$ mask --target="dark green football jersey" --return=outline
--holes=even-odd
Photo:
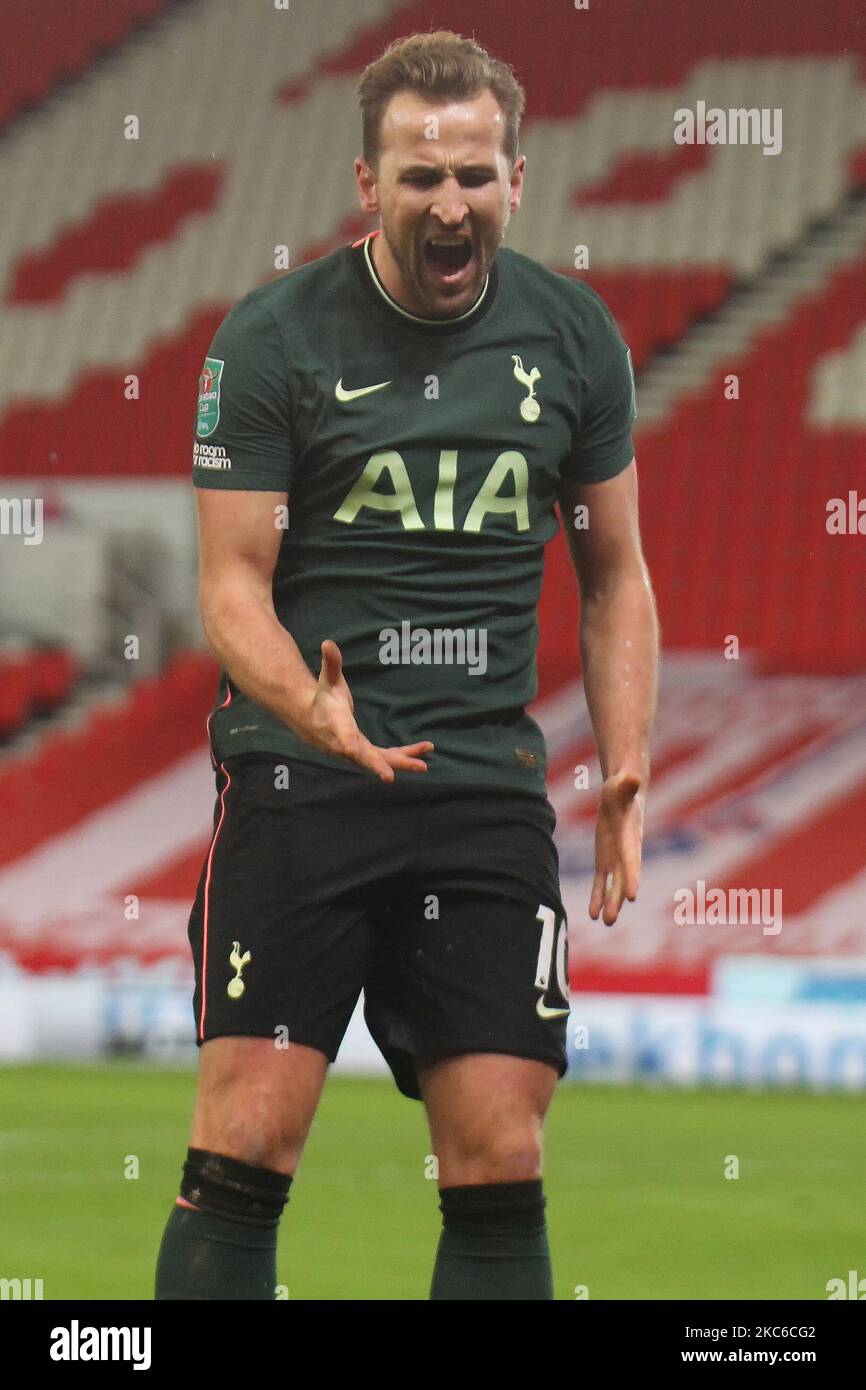
[[[597,482],[616,476],[633,457],[634,386],[629,355],[610,313],[594,290],[501,247],[478,301],[457,320],[427,320],[408,313],[388,295],[374,270],[368,237],[252,291],[230,311],[213,337],[201,378],[193,473],[196,487],[273,490],[289,494],[284,532],[273,580],[273,607],[317,677],[324,638],[338,642],[361,731],[380,747],[433,740],[426,781],[497,785],[545,795],[545,752],[542,734],[525,709],[536,694],[537,611],[545,545],[557,531],[554,503],[564,481]],[[254,749],[336,766],[240,691],[224,672],[210,724],[214,758]]]

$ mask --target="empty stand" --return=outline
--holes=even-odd
[[[74,5],[62,0],[39,0],[38,4],[25,5],[19,0],[0,0],[0,131],[19,112],[46,100],[61,82],[83,75],[95,58],[117,47],[140,25],[155,18],[177,0],[110,0],[74,0]]]
[[[72,652],[61,647],[33,647],[23,640],[18,643],[4,643],[0,651],[0,740],[19,734],[33,716],[50,714],[63,704],[70,694],[80,671],[80,664]]]
[[[83,712],[79,728],[50,730],[30,755],[12,757],[0,763],[0,801],[3,807],[4,832],[0,851],[0,862],[5,864],[33,849],[45,838],[62,833],[91,812],[125,793],[150,776],[155,776],[193,748],[206,749],[205,723],[216,689],[218,671],[211,657],[194,652],[179,654],[159,677],[142,680],[111,701],[105,701]]]

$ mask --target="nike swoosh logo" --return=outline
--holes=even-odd
[[[347,390],[342,387],[342,377],[335,387],[335,395],[337,400],[343,402],[351,401],[355,399],[383,389],[393,383],[389,381],[358,389]]]
[[[570,1008],[550,1008],[544,1002],[544,996],[542,995],[537,999],[536,1010],[538,1015],[541,1019],[545,1020],[568,1015],[570,1012]]]

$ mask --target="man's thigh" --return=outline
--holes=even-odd
[[[433,800],[425,809],[424,842],[410,889],[374,930],[372,957],[366,985],[366,1019],[404,1094],[419,1097],[418,1071],[436,1062],[466,1054],[496,1054],[545,1064],[557,1077],[565,1073],[568,1002],[566,923],[559,892],[557,855],[552,836],[555,820],[552,809],[541,799],[457,794]]]
[[[205,1043],[200,1050],[199,1082],[190,1143],[192,1147],[218,1153],[291,1175],[295,1172],[320,1098],[328,1063],[323,1051],[295,1044],[278,1048],[270,1038],[248,1037],[220,1037]]]
[[[376,817],[364,815],[358,804],[371,790],[340,772],[292,762],[288,782],[278,774],[286,759],[262,754],[230,758],[217,774],[218,795],[213,839],[204,862],[188,928],[196,975],[194,1007],[198,1045],[221,1037],[268,1038],[277,1049],[296,1044],[319,1049],[333,1062],[363,985],[370,942],[370,900],[375,897],[378,878],[387,875],[400,850],[395,834],[377,833]]]

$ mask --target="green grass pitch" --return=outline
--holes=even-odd
[[[863,1199],[864,1099],[856,1095],[708,1090],[589,1088],[563,1083],[558,1089],[547,1125],[545,1182],[557,1299],[574,1299],[577,1286],[587,1286],[590,1299],[826,1299],[826,1282],[856,1269],[866,1276],[866,1203]],[[178,1187],[195,1087],[195,1072],[114,1063],[95,1066],[33,1065],[0,1069],[0,1278],[42,1278],[45,1299],[151,1299],[154,1262],[164,1224]],[[331,1077],[283,1220],[278,1273],[292,1300],[426,1299],[439,1227],[435,1182],[424,1176],[430,1147],[421,1106],[402,1098],[389,1080]],[[739,1179],[723,1176],[728,1155],[739,1159]]]

